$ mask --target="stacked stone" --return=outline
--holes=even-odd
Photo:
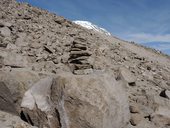
[[[93,66],[91,65],[89,61],[89,56],[90,58],[91,54],[88,50],[87,46],[87,42],[86,39],[84,39],[80,37],[79,38],[75,38],[71,47],[69,60],[68,61],[72,70],[73,73],[76,74],[80,75],[83,74],[88,74],[92,72],[92,70]]]

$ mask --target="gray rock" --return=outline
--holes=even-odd
[[[134,86],[136,81],[136,77],[126,68],[125,67],[121,67],[119,70],[118,81],[120,79],[126,81],[129,85]]]
[[[9,52],[1,51],[0,50],[0,54],[4,59],[3,60],[3,64],[7,66],[10,66],[14,68],[22,68],[27,66],[28,65],[28,61],[26,57],[19,54]]]
[[[135,113],[136,114],[131,114],[131,116],[130,123],[134,126],[136,126],[141,122],[142,118],[141,114]]]
[[[0,28],[0,34],[5,37],[7,37],[11,35],[11,30],[7,27],[2,27],[4,28]]]
[[[140,110],[138,105],[137,104],[133,104],[132,106],[131,104],[129,108],[131,113],[140,113]]]

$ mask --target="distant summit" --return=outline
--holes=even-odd
[[[105,29],[100,27],[99,27],[96,25],[95,25],[88,21],[72,21],[75,23],[82,26],[83,27],[87,28],[88,29],[92,30],[103,33],[107,35],[111,35],[112,34]]]

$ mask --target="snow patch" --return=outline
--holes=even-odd
[[[98,26],[91,23],[92,22],[84,21],[72,21],[75,23],[79,25],[88,29],[93,30],[98,32],[103,33],[107,35],[111,36],[111,32],[110,34],[106,29],[98,27]]]

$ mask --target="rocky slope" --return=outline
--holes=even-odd
[[[22,3],[18,3],[14,0],[1,0],[0,3],[0,126],[3,128],[30,128],[34,127],[45,128],[170,128],[170,61],[169,57],[132,43],[126,42],[112,36],[105,35],[91,30],[86,29],[59,16],[29,5]]]

